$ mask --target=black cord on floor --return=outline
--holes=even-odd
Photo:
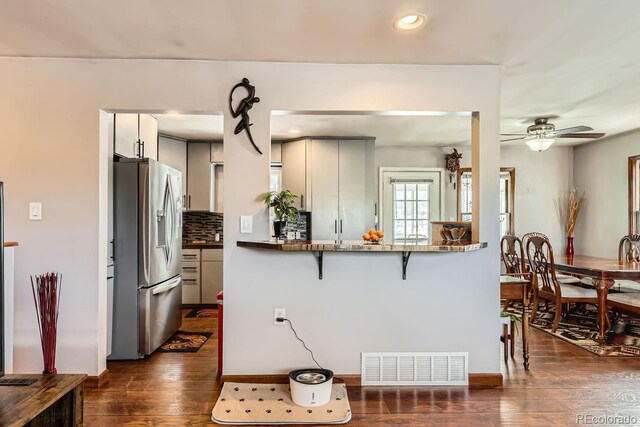
[[[284,319],[284,321],[288,322],[289,325],[297,340],[299,340],[307,351],[310,353],[311,357],[315,363],[320,369],[324,369],[317,361],[312,350],[308,348],[304,341],[299,337],[290,320],[288,319]]]

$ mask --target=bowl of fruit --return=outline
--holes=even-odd
[[[384,232],[381,230],[376,230],[372,227],[368,232],[363,234],[362,237],[364,241],[365,244],[381,244],[384,236]]]

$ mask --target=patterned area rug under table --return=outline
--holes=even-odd
[[[333,384],[331,399],[327,405],[309,408],[298,406],[291,401],[291,393],[288,384],[258,384],[226,382],[212,412],[212,421],[219,424],[236,425],[330,424],[346,424],[351,418],[351,412],[345,384]]]
[[[599,356],[608,357],[627,357],[640,356],[640,318],[621,314],[617,320],[612,320],[612,326],[605,336],[605,342],[601,343],[597,341],[598,328],[597,323],[597,309],[593,306],[586,304],[583,309],[578,309],[572,304],[571,312],[565,315],[561,320],[556,333],[552,332],[552,325],[555,314],[555,309],[551,303],[548,311],[538,311],[535,322],[530,322],[531,326],[550,334]],[[521,305],[516,304],[508,310],[517,314],[521,314]],[[540,304],[541,309],[544,304]]]

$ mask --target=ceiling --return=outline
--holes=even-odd
[[[271,126],[272,139],[290,139],[299,136],[330,136],[353,137],[376,137],[376,146],[470,146],[471,126],[471,116],[439,116],[357,115],[272,115]],[[293,130],[299,130],[299,133],[289,133]]]
[[[217,115],[161,114],[154,114],[158,122],[158,133],[190,140],[218,139],[222,139],[223,131],[223,115]]]
[[[59,0],[5,0],[0,3],[0,56],[72,57],[89,58],[143,58],[348,63],[439,64],[500,64],[503,71],[501,126],[502,132],[521,132],[536,116],[558,116],[553,121],[558,128],[587,125],[611,135],[639,128],[640,117],[640,0],[396,0],[280,0],[273,2],[258,0],[235,2],[220,0],[137,0],[85,1]],[[414,11],[426,13],[430,19],[425,27],[413,33],[400,33],[392,27],[394,18]],[[587,140],[568,140],[569,144]]]

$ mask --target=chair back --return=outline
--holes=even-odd
[[[530,270],[536,279],[538,285],[536,290],[541,294],[553,295],[557,298],[561,297],[560,285],[557,279],[556,275],[553,249],[547,236],[541,233],[529,233],[523,236],[523,241],[525,246],[525,250]]]
[[[518,237],[511,235],[505,235],[501,240],[501,257],[505,266],[506,273],[511,274],[521,274],[527,272],[523,243]]]
[[[619,245],[619,252],[618,257],[619,261],[623,261],[640,262],[640,234],[631,234],[633,235],[628,235],[622,238]]]

